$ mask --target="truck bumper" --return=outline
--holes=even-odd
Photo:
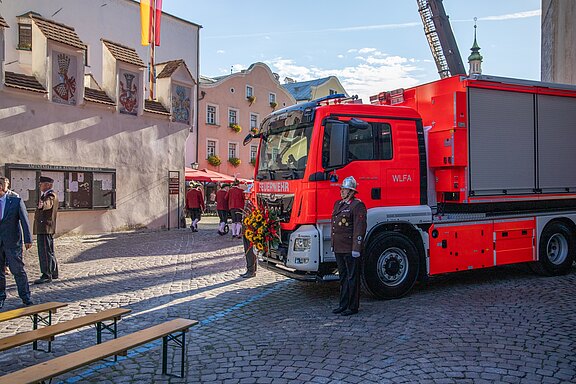
[[[294,270],[264,259],[259,257],[259,266],[287,277],[297,280],[301,281],[314,282],[320,282],[335,281],[339,280],[338,275],[327,275],[321,276],[314,272],[309,272]]]

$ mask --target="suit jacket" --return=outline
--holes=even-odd
[[[220,189],[216,194],[217,211],[218,210],[229,210],[228,203],[227,193],[224,189]]]
[[[332,220],[332,229],[331,240],[334,253],[349,253],[353,251],[361,252],[366,231],[367,225],[367,212],[366,207],[363,202],[358,199],[354,198],[349,204],[341,200],[336,201],[333,209]]]
[[[10,195],[7,195],[5,203],[4,214],[0,223],[0,244],[5,248],[16,249],[21,251],[22,245],[22,237],[24,234],[24,243],[32,243],[32,239],[30,231],[30,226],[25,205],[21,198]]]
[[[36,208],[35,213],[33,231],[34,234],[55,234],[56,230],[56,221],[59,202],[58,198],[55,192],[51,190],[44,192],[44,196],[39,199],[43,202],[43,208]]]

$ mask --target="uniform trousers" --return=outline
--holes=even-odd
[[[30,293],[27,275],[25,271],[21,248],[12,249],[6,247],[2,244],[0,247],[0,300],[6,300],[6,283],[5,270],[4,266],[7,264],[15,280],[19,297],[25,302],[30,301]]]
[[[354,311],[358,311],[359,307],[360,289],[360,283],[361,261],[360,257],[354,258],[351,253],[335,253],[338,268],[340,283],[340,298],[339,307],[342,308]]]
[[[57,279],[59,274],[58,269],[58,265],[57,261],[55,257],[54,249],[53,234],[38,234],[37,239],[39,259],[40,270],[42,274],[41,278]]]

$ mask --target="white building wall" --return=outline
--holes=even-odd
[[[57,233],[99,233],[140,227],[157,228],[166,227],[168,207],[167,182],[168,170],[184,170],[184,158],[183,145],[188,134],[181,124],[170,123],[168,117],[146,113],[141,116],[123,115],[115,112],[115,108],[87,102],[86,106],[70,106],[49,102],[43,95],[6,89],[0,97],[0,120],[0,131],[3,148],[13,149],[4,153],[3,162],[25,164],[75,166],[116,169],[116,209],[81,211],[60,210],[58,218]],[[177,197],[171,199],[171,228],[178,226]]]

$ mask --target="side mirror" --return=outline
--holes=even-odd
[[[250,132],[244,139],[243,142],[243,146],[245,146],[251,142],[253,138],[253,136]]]
[[[326,124],[326,129],[329,130],[330,139],[328,169],[335,169],[343,166],[347,163],[348,157],[348,124],[341,122],[333,122]]]

